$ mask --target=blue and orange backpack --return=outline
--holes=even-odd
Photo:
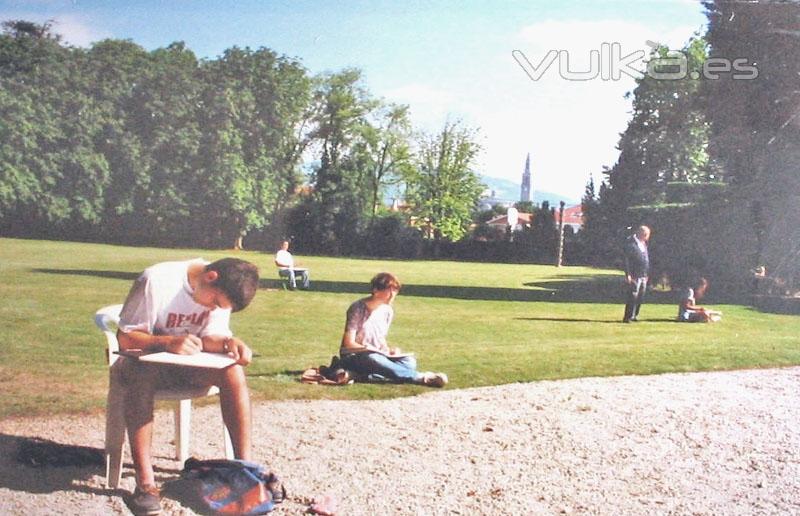
[[[282,502],[286,496],[286,491],[280,480],[271,471],[256,463],[239,460],[200,460],[191,457],[185,462],[182,474],[184,478],[197,481],[199,495],[210,510],[217,514],[231,514],[248,516],[265,514],[273,510],[276,504]]]

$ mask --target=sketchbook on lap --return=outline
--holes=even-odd
[[[221,369],[237,363],[228,354],[219,353],[201,352],[189,355],[166,352],[146,353],[140,350],[130,350],[128,351],[117,351],[119,355],[137,359],[144,362],[149,362],[193,367],[212,368]]]
[[[379,353],[390,358],[398,358],[411,357],[415,356],[415,352],[404,352],[393,354],[386,353],[375,349],[367,348],[357,348],[349,352],[352,353],[365,353],[369,352],[374,353]]]

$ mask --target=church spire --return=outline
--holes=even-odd
[[[526,159],[524,171],[522,175],[522,181],[521,190],[520,201],[525,202],[530,202],[532,199],[531,176],[530,169],[530,153],[528,153]]]

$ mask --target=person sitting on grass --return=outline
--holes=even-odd
[[[701,277],[695,284],[693,288],[687,288],[682,297],[679,306],[678,321],[683,322],[718,322],[721,318],[721,312],[710,310],[696,304],[696,300],[702,298],[705,294],[708,288],[708,281]]]
[[[203,351],[228,353],[237,363],[224,369],[210,369],[147,363],[123,356],[112,366],[111,372],[126,389],[124,412],[135,474],[136,488],[128,503],[133,513],[139,515],[153,515],[161,512],[159,490],[156,486],[151,456],[154,398],[156,389],[218,385],[223,419],[230,434],[236,459],[251,460],[251,409],[244,369],[252,360],[252,351],[243,341],[233,336],[229,327],[230,314],[248,306],[257,291],[259,278],[256,265],[234,258],[225,258],[211,263],[199,259],[186,261],[160,263],[147,268],[134,283],[121,311],[117,335],[121,350],[164,351],[179,354],[193,354]]]
[[[418,372],[416,361],[413,355],[404,353],[398,348],[388,346],[387,336],[393,317],[392,304],[401,287],[399,280],[392,274],[384,272],[376,275],[371,281],[372,294],[351,304],[347,311],[345,330],[341,341],[339,366],[368,381],[400,383],[413,383],[435,387],[442,387],[449,381],[445,373]]]

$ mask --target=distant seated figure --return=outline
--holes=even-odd
[[[716,322],[721,320],[722,313],[717,311],[710,310],[696,304],[696,300],[702,298],[707,290],[708,286],[708,281],[704,278],[699,278],[693,288],[687,288],[684,292],[679,306],[678,321],[683,322]]]
[[[341,341],[339,366],[369,381],[401,383],[413,383],[441,388],[449,381],[445,373],[418,372],[415,356],[401,352],[399,348],[388,346],[387,336],[393,317],[392,304],[401,287],[399,280],[392,274],[383,271],[371,279],[371,296],[359,300],[350,305],[347,311],[345,330]]]
[[[283,240],[280,247],[275,256],[275,263],[279,268],[279,277],[288,277],[291,290],[297,288],[297,279],[298,275],[301,279],[302,289],[309,289],[310,283],[309,272],[307,268],[300,267],[296,267],[294,261],[292,254],[288,251],[289,247],[289,241]]]

